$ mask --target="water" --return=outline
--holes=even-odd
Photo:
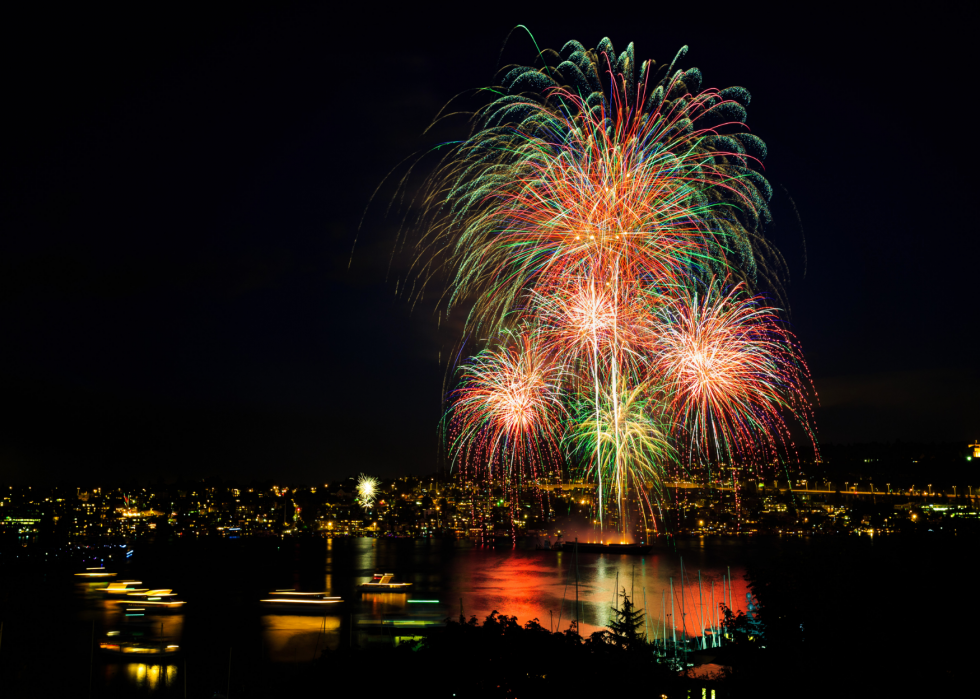
[[[373,539],[202,540],[139,547],[118,577],[141,580],[144,587],[171,588],[187,603],[181,613],[146,613],[143,617],[129,618],[95,586],[76,582],[70,571],[45,571],[41,579],[4,577],[5,602],[10,602],[16,589],[25,604],[5,606],[6,627],[0,659],[0,680],[29,688],[34,681],[40,697],[58,690],[68,694],[85,692],[91,677],[94,696],[182,696],[187,672],[192,685],[224,690],[229,681],[244,684],[314,658],[323,652],[371,640],[371,620],[424,613],[439,619],[476,616],[480,621],[493,611],[516,617],[521,624],[536,618],[544,627],[564,631],[578,615],[582,635],[604,628],[614,615],[617,585],[646,610],[649,637],[696,636],[718,624],[718,605],[723,602],[737,609],[746,609],[745,564],[761,548],[739,540],[691,540],[644,556],[578,553],[578,613],[575,608],[576,580],[575,554],[568,552],[463,547],[454,541]],[[88,649],[110,631],[140,626],[147,636],[182,646],[180,655],[160,663],[116,662]],[[273,589],[325,591],[346,601],[323,616],[265,613],[257,601]],[[357,587],[377,572],[388,572],[413,585],[404,593],[365,593]],[[75,678],[67,689],[38,665],[38,647],[52,661]],[[39,668],[33,679],[25,668]]]
[[[578,553],[578,591],[581,631],[584,635],[606,627],[614,616],[613,608],[622,604],[616,593],[625,593],[647,610],[651,631],[663,628],[664,623],[672,630],[670,618],[670,590],[673,583],[678,633],[694,634],[695,626],[712,624],[711,592],[714,587],[716,603],[721,603],[723,585],[727,592],[730,561],[723,550],[689,546],[680,546],[678,552],[662,551],[643,556]],[[476,549],[462,552],[454,558],[447,571],[445,585],[448,599],[462,598],[464,612],[481,618],[494,610],[517,617],[521,622],[536,618],[545,626],[562,631],[575,617],[576,574],[575,554],[570,552],[490,551]],[[733,583],[729,596],[743,609],[746,589],[743,564],[736,562],[731,571]],[[684,562],[684,583],[681,582],[681,558]],[[700,590],[698,584],[698,569],[702,571]]]

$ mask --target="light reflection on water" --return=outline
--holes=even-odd
[[[266,614],[262,618],[262,639],[266,657],[273,662],[304,662],[314,659],[323,649],[336,650],[340,643],[341,620],[339,616],[327,616]]]
[[[380,615],[410,611],[409,599],[439,599],[442,613],[452,617],[476,615],[481,620],[493,611],[517,617],[521,624],[536,617],[543,626],[564,629],[575,618],[576,580],[575,556],[573,552],[461,547],[460,542],[431,540],[348,539],[327,541],[324,550],[325,590],[350,601],[356,614]],[[673,632],[673,619],[679,636],[699,636],[701,627],[718,626],[720,603],[746,611],[744,565],[729,566],[721,559],[739,556],[739,545],[695,540],[674,551],[664,545],[647,555],[578,553],[578,594],[582,634],[605,628],[613,618],[617,586],[647,611],[651,635]],[[414,584],[406,593],[363,593],[358,586],[377,572],[395,572],[397,580]],[[671,584],[674,606],[671,612]]]
[[[370,592],[363,592],[360,594],[361,602],[361,612],[378,615],[404,611],[407,607],[408,593],[400,592],[390,592],[386,593]]]
[[[494,611],[516,617],[521,624],[536,618],[546,628],[565,630],[576,617],[576,557],[572,552],[465,547],[454,541],[351,539],[284,542],[274,572],[276,582],[266,589],[289,587],[302,591],[321,591],[344,598],[344,604],[327,615],[262,613],[246,603],[235,614],[254,615],[258,637],[240,638],[241,643],[260,650],[263,658],[274,663],[307,663],[325,651],[339,649],[359,638],[351,629],[369,619],[425,617],[439,618],[475,615],[480,620]],[[614,614],[616,584],[647,611],[647,632],[653,637],[673,634],[676,619],[677,637],[699,635],[701,626],[717,625],[717,607],[722,602],[745,611],[744,565],[732,565],[730,591],[728,561],[742,561],[740,545],[687,542],[674,551],[663,547],[645,556],[579,553],[577,569],[581,633],[585,635],[607,626]],[[145,636],[184,645],[185,611],[126,618],[123,607],[86,587],[87,606],[98,614],[100,629],[143,629]],[[166,693],[176,680],[180,658],[173,664],[105,663],[106,684],[122,683],[149,693]],[[394,573],[397,581],[413,583],[405,592],[364,592],[359,586],[378,573]],[[186,597],[192,620],[207,618],[208,611],[193,594]],[[234,591],[243,601],[250,597],[238,593],[254,588],[256,581],[243,578]],[[684,559],[684,580],[681,584],[681,555]],[[438,604],[417,604],[423,600],[437,600]]]
[[[120,675],[124,675],[124,679],[129,686],[140,690],[152,692],[173,687],[179,671],[176,664],[152,664],[132,662],[125,663],[110,663],[105,666],[105,679],[108,686],[120,681]]]
[[[665,622],[669,634],[673,629],[671,618],[676,619],[678,635],[699,635],[701,626],[717,625],[717,611],[722,599],[723,584],[733,609],[746,609],[744,571],[740,566],[731,568],[732,586],[728,592],[728,568],[702,559],[696,568],[691,560],[685,561],[682,587],[680,556],[671,552],[656,552],[643,556],[580,553],[578,564],[578,595],[581,611],[581,633],[587,634],[607,626],[614,616],[615,592],[625,590],[648,614],[651,636],[657,626],[662,634]],[[521,624],[536,617],[545,628],[564,629],[575,617],[576,574],[574,553],[567,552],[531,551],[500,551],[473,549],[455,557],[449,569],[449,604],[461,598],[465,616],[475,615],[481,619],[494,610],[517,618]],[[674,594],[674,613],[670,609],[672,581]],[[701,584],[697,581],[700,566]]]
[[[145,634],[157,639],[166,639],[179,644],[183,636],[184,620],[184,612],[145,613],[135,613],[127,610],[124,606],[113,600],[102,600],[97,603],[102,613],[102,626],[108,630],[144,630]]]

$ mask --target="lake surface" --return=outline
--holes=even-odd
[[[106,600],[98,585],[78,583],[71,571],[49,569],[31,579],[7,576],[3,583],[5,628],[0,655],[0,679],[26,688],[22,696],[49,696],[55,688],[68,694],[92,684],[94,696],[184,696],[184,683],[224,690],[228,682],[245,687],[256,674],[311,660],[329,649],[364,644],[375,621],[422,614],[434,619],[476,616],[480,620],[494,611],[516,617],[520,623],[536,618],[544,627],[565,630],[576,617],[576,556],[569,552],[471,547],[452,541],[400,539],[203,540],[135,546],[133,557],[117,569],[120,579],[140,579],[144,587],[173,589],[186,603],[183,611],[128,618],[118,604]],[[717,626],[719,603],[746,610],[747,584],[743,578],[748,561],[772,549],[769,544],[741,539],[697,539],[665,544],[644,556],[579,553],[577,567],[579,611],[583,636],[606,626],[614,614],[617,586],[646,610],[649,637],[700,635],[702,627]],[[180,655],[162,663],[115,662],[89,649],[109,631],[143,627],[147,636],[182,646]],[[267,613],[257,602],[274,588],[318,592],[343,597],[344,603],[323,616]],[[366,593],[358,588],[375,573],[394,573],[398,581],[413,583],[406,593]],[[30,676],[29,668],[39,668],[39,653],[74,678],[69,690],[54,676]]]

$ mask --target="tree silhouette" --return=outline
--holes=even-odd
[[[616,617],[609,625],[611,642],[625,649],[634,650],[646,645],[646,635],[640,632],[644,622],[644,612],[640,609],[636,609],[632,601],[623,588],[621,595],[623,602],[620,609],[613,609]]]

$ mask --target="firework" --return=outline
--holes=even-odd
[[[472,303],[466,322],[467,337],[492,337],[491,346],[462,363],[449,414],[449,444],[459,468],[513,485],[561,459],[597,485],[599,523],[614,506],[623,529],[629,492],[645,503],[644,516],[653,514],[669,469],[686,464],[764,458],[792,447],[787,418],[809,427],[808,373],[792,336],[754,288],[765,284],[778,296],[781,258],[764,237],[771,188],[759,171],[766,145],[744,127],[749,94],[744,88],[701,89],[701,71],[675,69],[686,47],[667,66],[635,61],[633,44],[618,56],[607,38],[593,50],[569,41],[560,58],[539,68],[507,67],[496,97],[474,116],[475,131],[443,160],[424,193],[425,231],[419,252],[421,285],[444,262],[451,270],[447,307]]]
[[[377,478],[361,473],[358,478],[357,485],[358,496],[362,506],[366,510],[372,507],[377,497],[380,486],[380,482]]]
[[[550,352],[559,360],[571,366],[577,362],[588,367],[587,376],[593,383],[611,362],[625,371],[639,371],[653,340],[648,320],[652,298],[615,268],[609,275],[588,274],[574,277],[560,284],[534,293],[533,315],[542,328],[541,332],[550,344]]]
[[[540,335],[524,333],[513,337],[506,337],[503,346],[477,354],[461,370],[461,386],[455,391],[451,424],[453,448],[463,468],[477,464],[486,464],[491,474],[509,480],[515,475],[533,475],[557,453],[558,433],[564,417],[564,409],[559,398],[561,370],[543,350]]]
[[[429,196],[435,214],[429,241],[434,248],[450,250],[449,263],[455,275],[450,305],[475,293],[480,297],[470,318],[475,325],[487,324],[490,334],[524,301],[528,290],[545,288],[586,270],[618,268],[644,286],[675,286],[694,270],[726,272],[735,269],[754,279],[757,269],[756,249],[766,247],[759,228],[768,218],[769,185],[750,164],[765,152],[764,144],[741,126],[749,93],[740,88],[697,92],[701,74],[695,69],[656,76],[652,60],[643,63],[637,77],[632,45],[617,59],[607,39],[593,52],[572,41],[564,48],[569,59],[552,68],[513,68],[502,81],[507,93],[477,114],[477,133],[459,146],[437,176]]]
[[[569,451],[580,456],[584,477],[597,483],[598,511],[601,527],[606,505],[603,499],[614,502],[621,530],[625,529],[625,505],[630,491],[639,495],[646,508],[640,510],[644,517],[654,511],[644,489],[653,488],[655,497],[659,495],[667,465],[674,462],[673,448],[667,432],[661,424],[658,404],[648,398],[649,387],[644,385],[629,386],[624,380],[614,390],[601,392],[597,410],[591,401],[580,401],[578,412],[579,418],[571,428],[566,438]]]
[[[734,284],[726,293],[717,279],[700,292],[691,290],[665,303],[656,311],[654,332],[661,347],[654,357],[678,423],[689,438],[690,451],[702,459],[730,462],[736,457],[764,461],[785,446],[789,438],[784,416],[790,416],[809,429],[809,406],[803,391],[811,382],[792,335],[780,320],[776,309],[767,306],[761,296],[749,296],[743,283]]]

